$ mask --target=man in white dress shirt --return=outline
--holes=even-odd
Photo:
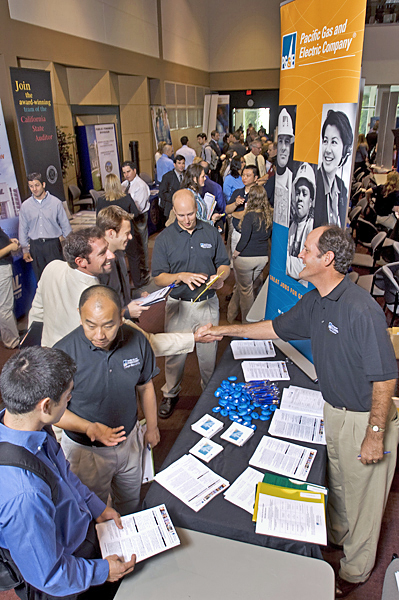
[[[196,156],[196,154],[195,150],[190,147],[189,147],[188,143],[189,141],[187,136],[180,137],[180,141],[182,145],[176,152],[176,156],[179,155],[184,156],[185,160],[185,168],[191,164],[192,164]]]
[[[140,258],[140,287],[146,285],[149,280],[148,240],[148,213],[150,206],[149,197],[150,199],[150,190],[148,186],[137,174],[136,166],[131,161],[125,161],[122,165],[122,172],[125,179],[124,186],[125,191],[130,194],[140,214],[133,222],[135,233],[139,242]]]

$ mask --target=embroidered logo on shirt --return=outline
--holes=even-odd
[[[328,324],[328,328],[330,332],[334,334],[338,334],[339,332],[339,331],[338,327],[337,327],[330,322]]]
[[[140,362],[139,358],[136,357],[136,358],[127,359],[123,360],[123,368],[126,369],[136,366],[137,366],[141,363]]]
[[[206,249],[212,248],[212,244],[206,243],[200,243],[200,247]]]

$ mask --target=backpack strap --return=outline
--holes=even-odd
[[[25,448],[8,442],[0,442],[0,465],[18,467],[29,471],[33,473],[43,480],[50,488],[52,501],[55,505],[58,495],[58,483],[56,475],[51,470],[51,469],[32,453]]]

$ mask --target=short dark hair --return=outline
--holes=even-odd
[[[341,229],[338,225],[328,225],[320,236],[317,245],[320,253],[319,258],[331,250],[334,254],[334,269],[338,272],[345,275],[352,263],[355,251],[355,245],[353,240],[346,230]]]
[[[234,136],[237,141],[239,141],[240,140],[242,131],[238,130],[232,134],[234,135]]]
[[[63,249],[63,253],[66,261],[70,267],[76,269],[77,267],[75,259],[79,257],[89,260],[89,256],[92,252],[91,241],[98,239],[103,239],[103,234],[100,228],[96,226],[94,227],[86,228],[78,231],[72,232],[66,236]]]
[[[246,170],[252,170],[254,175],[255,176],[259,177],[259,172],[258,167],[255,166],[257,165],[251,165],[253,164],[244,166],[243,171]]]
[[[180,139],[181,144],[183,145],[187,145],[188,141],[188,137],[186,136],[182,136]]]
[[[213,137],[218,133],[217,130],[212,130],[211,133],[211,137]]]
[[[232,158],[230,164],[230,172],[233,178],[237,179],[240,175],[241,169],[241,157],[237,155]]]
[[[184,160],[184,161],[186,160],[184,156],[180,154],[179,154],[175,156],[173,162],[176,163],[176,161],[180,161]]]
[[[101,296],[106,297],[114,303],[120,313],[122,308],[121,300],[119,294],[115,290],[108,286],[102,285],[94,285],[84,290],[81,295],[79,301],[79,313],[87,301],[92,297],[97,295]]]
[[[97,227],[102,231],[103,235],[107,230],[112,229],[117,233],[120,231],[122,224],[124,220],[128,221],[132,220],[133,216],[128,213],[120,207],[116,205],[112,205],[102,209],[97,215],[97,220],[96,218]]]
[[[350,152],[351,147],[353,142],[353,134],[351,126],[348,118],[346,114],[341,111],[335,111],[330,109],[324,122],[322,128],[322,138],[324,138],[325,132],[328,125],[335,126],[338,130],[340,134],[343,144],[343,157]]]
[[[25,414],[33,411],[37,404],[45,398],[50,398],[55,404],[59,403],[61,396],[71,382],[76,371],[76,364],[70,356],[61,350],[47,347],[33,346],[22,350],[12,356],[5,364],[0,376],[0,390],[3,401],[8,411],[13,414]]]
[[[181,185],[181,189],[187,188],[195,191],[196,192],[200,192],[200,187],[198,183],[198,179],[204,170],[204,168],[201,164],[197,163],[198,164],[193,164],[189,165],[185,172]]]
[[[27,181],[30,182],[37,180],[41,183],[43,183],[43,178],[41,173],[37,172],[33,172],[27,175]]]
[[[133,170],[137,170],[136,164],[131,161],[124,161],[122,164],[122,168],[125,167],[129,167]]]
[[[204,140],[207,140],[207,135],[204,133],[200,133],[197,135],[197,139],[199,137],[206,139]]]

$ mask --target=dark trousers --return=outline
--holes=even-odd
[[[30,253],[33,259],[32,266],[37,280],[38,282],[43,271],[47,264],[54,260],[64,260],[61,244],[59,238],[40,238],[35,240],[30,240]]]
[[[89,587],[89,589],[79,594],[74,594],[56,597],[45,593],[24,582],[14,589],[16,593],[21,600],[113,600],[121,581],[113,583],[107,582],[101,585]],[[76,551],[72,555],[76,557],[91,559],[101,558],[101,554],[95,529],[95,524],[93,520],[89,527],[86,538]]]
[[[132,233],[133,239],[129,241],[125,251],[128,259],[129,269],[133,284],[136,289],[148,282],[149,273],[148,258],[148,214],[144,213],[135,218],[132,222]]]

